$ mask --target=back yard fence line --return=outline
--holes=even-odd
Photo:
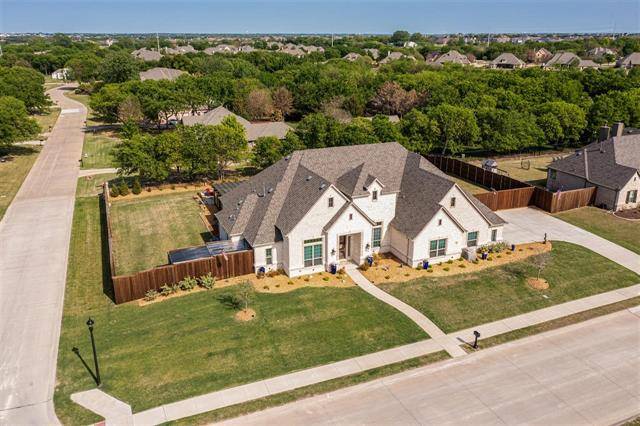
[[[597,188],[593,187],[559,192],[552,192],[540,187],[536,187],[521,181],[483,169],[479,167],[451,157],[428,155],[426,158],[443,172],[456,176],[492,190],[492,192],[478,194],[474,196],[493,211],[531,206],[536,206],[550,213],[554,213],[594,204]]]
[[[116,305],[145,297],[146,293],[151,290],[159,290],[163,285],[176,283],[188,276],[199,277],[210,273],[217,279],[224,279],[247,274],[254,273],[254,255],[253,250],[247,250],[217,255],[212,257],[156,267],[129,275],[116,275],[112,229],[110,217],[110,208],[109,187],[106,181],[103,187],[106,217],[110,270]]]

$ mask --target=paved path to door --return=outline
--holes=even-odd
[[[0,223],[0,424],[58,424],[53,408],[52,398],[54,390],[58,346],[69,245],[78,173],[84,135],[82,130],[86,116],[86,109],[83,105],[64,96],[60,87],[47,92],[62,110],[45,146]]]
[[[442,330],[423,314],[409,305],[377,287],[362,275],[355,265],[349,263],[346,267],[346,271],[349,275],[359,287],[372,296],[384,302],[403,313],[406,316],[417,324],[421,328],[446,351],[453,357],[463,356],[467,353],[459,347],[460,343],[445,334]]]
[[[479,352],[463,358],[458,358],[277,407],[224,422],[223,425],[245,425],[372,424],[509,424],[614,424],[640,414],[640,317],[630,309]]]
[[[552,216],[536,208],[523,208],[519,209],[502,210],[497,213],[508,222],[504,230],[504,240],[516,244],[534,241],[543,241],[545,232],[549,240],[557,240],[569,242],[583,246],[635,272],[640,274],[640,255],[633,252],[596,235]]]

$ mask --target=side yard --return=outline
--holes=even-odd
[[[41,148],[37,146],[16,145],[9,148],[9,153],[4,162],[0,162],[0,218],[1,220],[12,201],[37,158]]]
[[[84,141],[81,166],[82,169],[110,168],[115,166],[113,155],[114,148],[120,143],[120,139],[114,136],[109,132],[101,132],[99,133],[86,133]]]
[[[586,207],[575,209],[556,214],[555,217],[577,226],[639,254],[640,254],[640,221],[632,221],[619,218],[608,212],[594,207]]]
[[[605,258],[583,247],[563,242],[554,242],[550,257],[540,276],[549,282],[550,286],[547,290],[535,290],[527,284],[527,278],[537,276],[536,256],[524,260],[471,273],[435,278],[420,278],[407,282],[379,284],[381,288],[416,308],[437,324],[444,332],[451,332],[599,293],[640,283],[640,276]]]
[[[77,198],[71,245],[58,365],[58,384],[55,395],[56,413],[64,424],[85,424],[98,421],[96,416],[73,403],[69,398],[71,393],[95,387],[91,377],[71,348],[77,347],[84,360],[91,360],[91,348],[85,324],[88,315],[96,321],[95,331],[105,391],[131,404],[134,412],[187,397],[417,341],[428,337],[403,315],[356,288],[306,288],[282,294],[251,293],[250,307],[257,312],[256,320],[241,323],[235,319],[235,310],[229,307],[229,297],[238,291],[236,287],[214,289],[141,307],[134,303],[116,307],[109,298],[107,251],[98,197]]]
[[[111,220],[113,236],[116,271],[118,275],[128,274],[140,271],[167,263],[167,252],[173,249],[201,245],[212,238],[202,217],[193,191],[183,192],[174,192],[165,189],[166,194],[122,200],[114,199],[111,206]]]
[[[498,168],[509,176],[515,179],[527,182],[530,184],[538,186],[545,186],[546,182],[547,167],[552,161],[554,157],[562,156],[562,154],[557,153],[553,155],[544,155],[524,158],[520,159],[502,158],[495,158],[498,163]],[[479,160],[472,160],[470,163],[481,167],[483,161]]]

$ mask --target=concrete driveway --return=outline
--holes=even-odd
[[[502,210],[497,213],[508,222],[504,230],[504,240],[514,244],[536,241],[543,241],[545,232],[549,240],[557,240],[569,242],[583,246],[635,272],[640,274],[640,255],[580,228],[556,218],[536,208],[519,208],[521,209]]]
[[[399,424],[615,424],[640,413],[640,317],[628,310],[489,349],[465,358],[452,360],[318,396],[227,421],[224,425]]]
[[[47,93],[63,110],[47,142],[0,224],[0,425],[53,424],[58,422],[54,412],[52,400],[55,384],[57,355],[69,245],[79,167],[84,136],[82,129],[86,118],[86,109],[83,105],[64,96],[62,88],[54,88]]]

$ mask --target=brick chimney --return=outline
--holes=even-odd
[[[621,137],[623,133],[624,127],[624,123],[622,122],[617,122],[613,125],[612,132],[613,136],[617,138]]]
[[[610,127],[605,125],[605,126],[600,127],[598,141],[601,142],[606,140],[609,139],[610,135]]]

